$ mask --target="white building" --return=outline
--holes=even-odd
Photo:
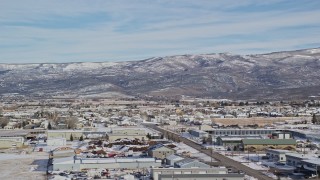
[[[51,139],[47,139],[47,145],[50,146],[66,146],[66,138],[49,138]]]

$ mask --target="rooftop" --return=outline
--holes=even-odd
[[[243,144],[248,145],[294,145],[296,144],[296,140],[294,139],[244,139],[242,140]]]

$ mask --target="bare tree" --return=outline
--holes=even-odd
[[[69,117],[68,120],[67,118],[65,122],[69,130],[70,129],[75,129],[78,122],[78,119],[75,117]]]

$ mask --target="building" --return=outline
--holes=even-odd
[[[163,145],[164,144],[159,144],[149,147],[148,151],[148,155],[154,158],[160,159],[164,160],[167,157],[175,153],[175,150],[172,149]]]
[[[314,174],[319,174],[320,170],[320,159],[318,158],[316,159],[315,157],[314,159],[302,160],[301,163],[305,170],[306,169],[310,171],[315,172],[317,172]]]
[[[270,135],[274,132],[280,131],[282,130],[272,129],[213,129],[209,130],[204,130],[214,137],[228,135],[233,135],[246,136],[253,135],[266,136]]]
[[[244,180],[244,174],[172,174],[174,175],[166,174],[162,174],[158,176],[158,180]]]
[[[24,144],[24,138],[22,137],[0,137],[0,149],[13,148],[19,148],[23,146]]]
[[[278,162],[286,162],[286,154],[288,153],[292,153],[292,151],[287,150],[271,149],[267,149],[266,151],[266,155],[269,159],[270,160]]]
[[[204,137],[208,137],[208,133],[204,131],[195,129],[191,129],[190,131],[189,129],[189,133],[193,136],[200,138]]]
[[[80,171],[84,169],[139,169],[144,169],[152,167],[160,167],[161,165],[161,160],[157,160],[154,158],[91,158],[79,159],[74,156],[69,156],[71,157],[63,158],[54,158],[53,161],[53,171]]]
[[[277,149],[294,150],[296,147],[296,140],[292,139],[243,139],[242,142],[241,147],[242,147],[244,151],[263,151],[267,149],[267,148],[272,149]]]
[[[166,160],[166,165],[174,166],[174,163],[180,160],[184,159],[184,158],[174,154],[171,155],[167,157],[166,156],[165,162]]]
[[[111,142],[113,142],[120,139],[132,139],[130,140],[136,139],[143,140],[147,139],[146,134],[146,133],[145,129],[141,128],[123,128],[119,129],[115,128],[116,129],[112,129],[111,132],[107,133],[107,139]]]
[[[178,180],[176,179],[183,180],[195,180],[193,179],[202,180],[213,180],[211,179],[218,180],[226,180],[224,179],[233,180],[244,180],[244,175],[242,174],[228,174],[228,170],[225,168],[151,168],[151,178],[155,180],[173,180],[171,179]]]
[[[232,136],[227,135],[223,136],[218,136],[216,139],[216,144],[220,146],[229,147],[227,148],[232,148],[236,147],[240,145],[242,141],[242,139],[262,139],[262,137],[260,136],[238,136],[234,135]]]
[[[180,160],[175,162],[174,165],[175,168],[210,168],[210,166],[204,163],[198,161],[198,160],[187,158]]]
[[[299,168],[303,167],[302,166],[302,162],[303,160],[307,160],[313,158],[312,156],[309,156],[305,154],[291,153],[287,153],[286,156],[286,164],[292,166]]]
[[[212,126],[204,124],[205,125],[201,125],[199,128],[200,130],[205,131],[209,131],[213,129]]]
[[[271,136],[272,139],[291,139],[293,138],[291,133],[287,131],[276,131],[278,132],[273,132]]]
[[[66,146],[66,138],[49,138],[51,139],[47,139],[47,146]]]
[[[79,140],[82,135],[83,137],[84,133],[84,132],[80,130],[48,130],[47,133],[47,138],[50,139],[61,138],[65,138],[66,140],[70,140],[71,134],[74,140]]]

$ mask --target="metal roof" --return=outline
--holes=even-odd
[[[244,145],[294,145],[296,144],[296,140],[294,139],[243,139],[242,141]]]

